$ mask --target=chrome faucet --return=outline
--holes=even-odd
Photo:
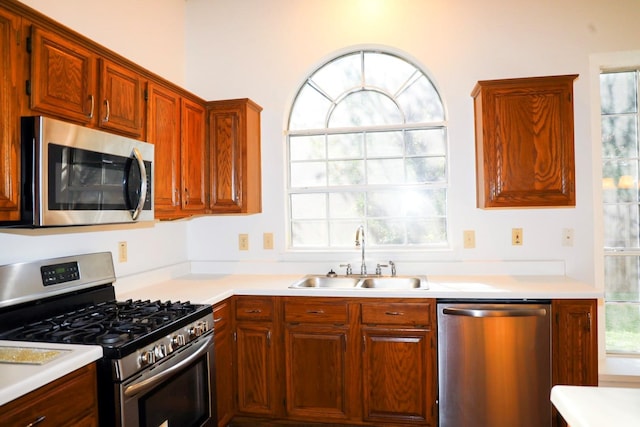
[[[360,275],[366,275],[367,273],[365,261],[365,247],[364,226],[360,225],[357,230],[355,238],[355,243],[356,247],[361,247],[361,264]]]

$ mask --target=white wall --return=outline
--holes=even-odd
[[[177,84],[184,85],[185,71],[185,40],[184,36],[185,26],[185,0],[44,0],[18,0],[22,3],[42,13],[136,63]]]
[[[592,282],[594,229],[592,188],[599,177],[592,177],[592,136],[590,118],[589,54],[640,49],[640,10],[636,0],[542,0],[534,2],[521,0],[239,0],[115,0],[108,2],[93,0],[23,0],[28,5],[171,80],[207,99],[250,97],[262,106],[263,214],[240,217],[207,217],[184,222],[156,224],[153,228],[104,230],[30,237],[0,231],[0,264],[53,255],[99,250],[116,251],[118,240],[127,239],[138,255],[130,255],[130,263],[115,265],[119,273],[127,274],[185,260],[258,262],[278,265],[288,261],[312,260],[353,261],[357,252],[308,257],[285,252],[284,153],[283,131],[289,105],[304,77],[327,59],[352,47],[379,46],[407,55],[431,74],[447,105],[450,136],[450,229],[453,249],[437,253],[379,254],[398,260],[415,260],[446,265],[453,272],[463,272],[471,266],[526,260],[555,260],[565,264],[568,275]],[[575,73],[582,75],[575,83],[575,125],[577,199],[576,209],[540,209],[485,211],[475,208],[473,109],[469,94],[477,80]],[[462,249],[463,229],[475,229],[477,249]],[[524,246],[515,248],[510,245],[510,228],[524,228]],[[276,250],[261,250],[261,236],[264,231],[275,233]],[[575,246],[561,247],[561,229],[575,228]],[[237,252],[237,233],[249,232],[251,251]]]
[[[561,260],[566,266],[567,275],[593,282],[594,240],[592,145],[590,118],[589,54],[600,52],[637,49],[640,45],[640,9],[636,0],[583,0],[506,1],[502,0],[243,0],[237,1],[187,0],[187,87],[207,99],[250,97],[264,107],[262,118],[263,213],[256,216],[203,218],[192,221],[189,227],[189,258],[195,260],[232,260],[278,262],[311,258],[285,252],[284,127],[291,100],[304,78],[325,60],[352,47],[378,46],[407,55],[426,69],[438,87],[447,106],[450,136],[450,223],[452,251],[409,255],[410,259],[433,262],[445,261],[452,273],[464,272],[470,264],[523,260]],[[576,209],[480,210],[475,207],[475,179],[472,89],[477,80],[565,74],[581,74],[575,85],[575,127],[577,203]],[[462,249],[463,229],[476,229],[476,249]],[[277,248],[273,251],[262,250],[262,232],[275,232]],[[511,247],[511,227],[524,228],[524,246]],[[334,261],[353,261],[359,258],[355,249],[350,253],[314,257]],[[251,251],[237,251],[237,233],[249,232]],[[561,246],[562,228],[575,229],[574,247]],[[379,254],[401,260],[408,258],[402,254]]]
[[[154,0],[112,0],[108,2],[96,0],[23,0],[25,4],[162,76],[179,84],[184,81],[184,16],[185,0],[162,0],[161,4]],[[109,251],[113,252],[116,275],[120,277],[185,262],[187,258],[186,221],[169,223],[152,223],[148,225],[127,225],[36,230],[14,230],[0,229],[0,265],[31,260],[90,252]],[[128,241],[128,261],[120,264],[117,257],[119,241]]]

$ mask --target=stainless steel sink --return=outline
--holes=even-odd
[[[342,275],[331,276],[323,275],[308,275],[289,286],[291,288],[317,288],[370,289],[394,289],[398,290],[417,289],[429,289],[426,276],[385,276],[369,275],[365,276],[355,275],[350,275],[346,276]]]
[[[363,278],[358,282],[357,287],[362,288],[393,289],[428,289],[426,277],[422,276],[396,276],[394,277],[388,276],[382,277],[373,277]]]
[[[354,288],[360,279],[354,276],[337,276],[315,275],[309,275],[291,285],[290,288]]]

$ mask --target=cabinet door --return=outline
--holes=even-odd
[[[554,315],[553,342],[553,383],[558,384],[594,386],[598,384],[597,355],[597,307],[596,300],[554,300],[552,304]]]
[[[216,304],[213,309],[214,328],[215,363],[216,365],[216,392],[218,427],[226,427],[233,416],[234,411],[235,389],[233,378],[234,378],[233,352],[231,334],[231,304],[229,299]]]
[[[410,423],[421,425],[433,425],[434,420],[431,416],[435,408],[436,398],[432,385],[436,384],[434,362],[433,334],[427,330],[410,330],[379,328],[363,328],[362,332],[364,345],[362,362],[364,415],[365,420],[377,423],[389,422]]]
[[[550,206],[575,206],[574,128],[573,123],[573,82],[578,75],[484,81],[478,82],[472,93],[475,108],[477,193],[478,207],[485,208]]]
[[[239,412],[247,414],[260,415],[274,415],[276,408],[274,392],[275,382],[275,363],[272,324],[264,322],[237,322],[236,327],[237,388],[237,407]]]
[[[92,121],[97,108],[95,96],[96,90],[96,58],[94,53],[54,33],[33,26],[31,38],[31,88],[30,107],[37,112],[42,112],[83,123],[88,123]]]
[[[204,213],[206,205],[205,180],[205,161],[206,157],[205,148],[205,109],[200,105],[187,99],[182,99],[181,132],[182,137],[181,146],[182,194],[182,209],[190,214]]]
[[[288,417],[312,420],[325,420],[346,419],[348,415],[348,397],[347,393],[348,383],[348,369],[347,344],[349,336],[347,328],[316,325],[302,325],[288,324],[286,328],[285,345],[286,383],[286,408]]]
[[[100,59],[100,68],[99,127],[112,130],[138,138],[143,137],[144,97],[145,81],[139,74],[105,59]]]
[[[19,41],[17,35],[20,19],[0,8],[0,178],[0,221],[18,220],[20,215],[20,195],[19,191],[20,171],[19,167],[20,151],[20,140],[18,102],[18,79],[22,58],[18,45]]]
[[[210,180],[210,208],[213,213],[261,213],[261,169],[260,146],[260,115],[261,107],[246,98],[238,100],[218,101],[208,103],[207,108],[209,112],[209,134],[211,175]]]
[[[174,218],[180,215],[181,196],[180,189],[180,117],[181,98],[178,94],[162,86],[149,82],[149,90],[147,124],[148,125],[147,136],[149,142],[155,144],[154,201],[155,217],[160,218]]]

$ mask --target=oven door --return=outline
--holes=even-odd
[[[213,426],[217,424],[216,414],[215,393],[213,335],[210,334],[175,352],[135,378],[118,386],[120,403],[120,422],[122,427],[190,427]]]

